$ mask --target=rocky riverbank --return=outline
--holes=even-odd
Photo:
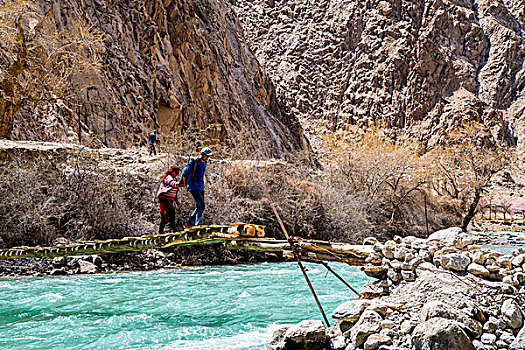
[[[462,233],[453,228],[435,233],[426,240],[413,237],[398,238],[381,244],[369,238],[365,243],[374,244],[375,253],[368,258],[368,264],[362,268],[366,274],[377,279],[361,288],[361,298],[347,301],[331,313],[336,323],[328,329],[319,321],[304,321],[297,325],[283,327],[276,331],[269,349],[276,350],[290,349],[381,350],[467,350],[474,349],[501,350],[506,349],[517,350],[525,348],[524,306],[525,282],[525,248],[519,248],[507,255],[474,245],[479,237]]]
[[[75,256],[39,259],[26,259],[0,260],[0,277],[43,276],[106,273],[140,271],[187,266],[216,265],[260,262],[265,261],[282,261],[282,256],[271,253],[244,251],[229,251],[221,245],[209,245],[211,246],[187,247],[180,247],[161,250],[150,250],[142,252],[129,252],[113,254]]]

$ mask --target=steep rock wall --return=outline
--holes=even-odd
[[[87,18],[105,37],[102,70],[99,76],[72,76],[71,87],[84,86],[78,93],[76,107],[70,108],[57,104],[26,108],[17,119],[13,133],[14,139],[34,139],[48,141],[77,141],[79,127],[85,138],[113,147],[125,147],[143,144],[146,136],[156,127],[161,133],[225,144],[239,138],[260,148],[268,155],[280,156],[290,149],[308,147],[300,127],[295,118],[284,113],[275,96],[274,88],[245,43],[239,23],[229,4],[224,1],[208,0],[185,1],[181,0],[57,0],[45,1],[41,2],[43,11],[54,17],[58,27],[67,29],[77,17]]]
[[[261,63],[276,83],[278,92],[288,106],[299,115],[309,133],[315,133],[316,122],[321,120],[335,130],[348,123],[365,125],[378,124],[428,140],[436,142],[460,123],[476,121],[490,125],[495,136],[512,141],[512,135],[521,143],[525,135],[523,131],[525,96],[525,4],[518,0],[437,0],[392,1],[370,0],[344,1],[321,0],[317,1],[277,0],[231,0],[243,24],[248,41]],[[475,106],[476,113],[466,113],[461,107]],[[512,128],[513,135],[508,134],[507,125]]]

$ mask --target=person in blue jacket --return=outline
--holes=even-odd
[[[158,142],[155,131],[153,131],[149,136],[148,138],[149,150],[150,157],[152,153],[154,153],[156,157],[157,153],[155,147],[155,143],[157,143]]]
[[[204,176],[206,169],[206,165],[209,157],[213,155],[209,147],[204,147],[201,151],[199,157],[191,158],[187,163],[182,173],[180,182],[189,190],[196,202],[196,208],[189,218],[186,224],[187,227],[196,226],[200,225],[204,209],[205,209],[204,194]]]

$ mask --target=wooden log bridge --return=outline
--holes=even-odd
[[[121,252],[140,251],[151,249],[162,249],[179,246],[216,244],[221,242],[229,250],[252,250],[270,252],[282,252],[285,258],[293,259],[290,245],[288,241],[265,238],[265,226],[241,223],[234,223],[230,225],[221,225],[197,226],[178,232],[159,235],[146,235],[138,237],[125,237],[121,239],[98,240],[66,244],[59,244],[49,247],[31,247],[23,246],[0,250],[0,259],[39,258],[117,253]],[[365,266],[365,260],[373,250],[373,246],[367,245],[353,245],[345,243],[336,243],[314,240],[308,240],[297,237],[293,237],[296,249],[302,260],[313,262],[330,261],[344,262],[353,266]]]

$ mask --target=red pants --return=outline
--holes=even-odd
[[[172,201],[159,196],[158,200],[159,202],[160,208],[161,220],[159,226],[159,232],[161,235],[164,231],[165,226],[169,221],[172,231],[175,231],[175,209]]]

